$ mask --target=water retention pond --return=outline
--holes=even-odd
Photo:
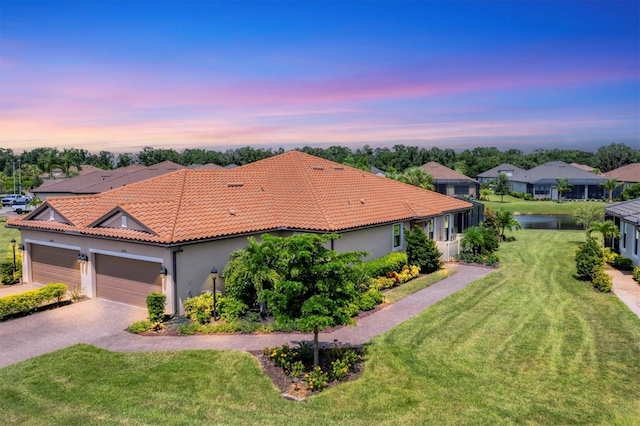
[[[571,215],[519,215],[513,217],[520,222],[522,229],[543,229],[566,230],[579,230],[584,229],[583,226],[575,224]]]

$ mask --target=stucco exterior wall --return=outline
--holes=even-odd
[[[620,237],[619,250],[621,256],[631,259],[636,267],[640,265],[640,229],[633,224],[622,220],[620,224]],[[626,239],[625,236],[625,228],[626,230]]]
[[[363,259],[369,260],[381,257],[386,255],[393,251],[393,224],[388,224],[381,226],[342,233],[340,238],[334,241],[334,250],[339,252],[356,251],[365,251],[371,253]],[[409,229],[411,223],[407,222],[401,222],[403,229]],[[403,249],[405,245],[403,242]]]

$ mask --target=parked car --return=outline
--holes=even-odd
[[[15,200],[21,200],[24,196],[20,194],[8,194],[4,196],[0,202],[1,202],[2,206],[9,206],[13,204]]]
[[[20,202],[14,201],[13,206],[12,204],[12,209],[15,213],[20,214],[27,212],[33,211],[38,206],[28,204],[28,202]]]

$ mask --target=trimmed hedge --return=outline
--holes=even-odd
[[[382,276],[386,276],[388,272],[395,272],[400,273],[404,267],[408,262],[407,254],[402,252],[393,252],[381,258],[371,260],[362,263],[362,267],[367,276],[374,278]]]
[[[27,291],[21,293],[3,297],[0,297],[0,318],[13,314],[26,313],[40,306],[53,300],[60,302],[67,291],[67,285],[60,283],[51,283],[39,289]]]
[[[640,266],[636,266],[633,270],[633,277],[635,281],[640,282]]]

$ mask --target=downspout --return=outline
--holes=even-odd
[[[178,296],[177,273],[177,253],[183,253],[183,247],[181,246],[176,249],[172,251],[172,267],[173,285],[174,307],[174,316],[179,314],[179,300]]]

